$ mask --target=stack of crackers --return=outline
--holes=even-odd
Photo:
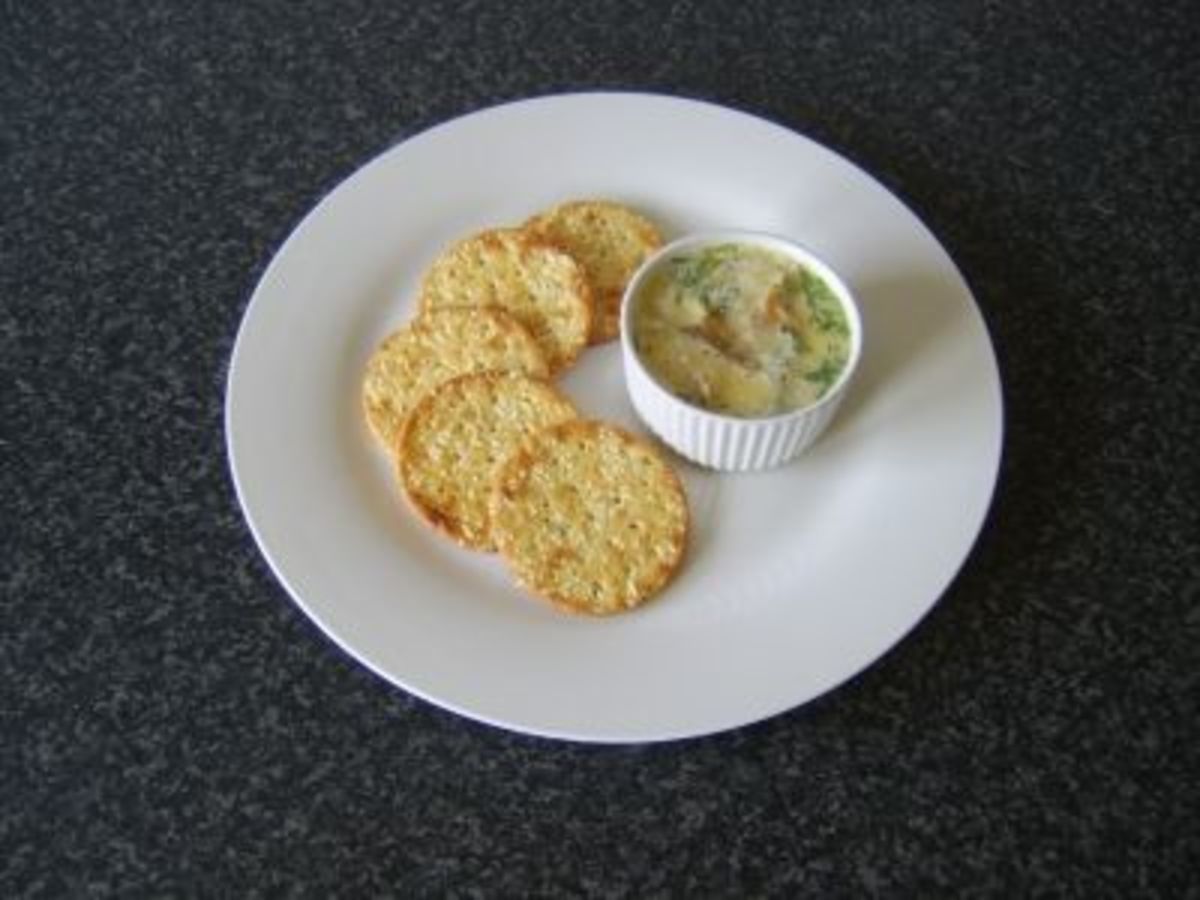
[[[481,551],[498,551],[524,588],[568,611],[604,615],[631,609],[659,591],[678,569],[686,543],[689,511],[678,477],[653,445],[610,424],[586,419],[552,383],[591,345],[617,337],[621,299],[632,272],[662,243],[657,228],[629,207],[608,201],[581,200],[560,204],[515,227],[490,229],[452,244],[437,257],[422,278],[417,317],[386,337],[367,364],[362,393],[367,423],[393,459],[402,492],[422,519],[461,545]]]

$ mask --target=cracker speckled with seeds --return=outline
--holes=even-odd
[[[512,316],[497,308],[437,310],[426,314],[389,335],[376,350],[367,364],[362,387],[363,406],[370,429],[389,450],[394,450],[405,415],[430,390],[446,380],[465,373],[488,370],[517,370],[536,377],[546,377],[550,370],[538,345],[524,327]]]
[[[527,328],[544,352],[553,376],[571,365],[588,342],[593,313],[591,290],[580,264],[569,254],[518,229],[497,228],[481,232],[450,246],[436,258],[422,280],[421,307],[427,311],[449,307],[490,305],[505,308]]]
[[[489,498],[498,470],[525,437],[540,429],[576,418],[574,406],[547,382],[513,373],[486,372],[460,376],[439,386],[413,408],[400,435],[397,458],[399,479],[413,508],[430,524],[464,546],[481,550],[494,550],[489,527]]]
[[[621,300],[628,282],[641,263],[663,243],[657,228],[644,217],[627,206],[605,200],[578,200],[561,204],[531,218],[524,226],[528,232],[557,246],[569,253],[581,264],[592,288],[595,311],[590,340],[594,344],[608,341],[618,337]]]
[[[688,533],[688,509],[685,494],[676,474],[652,445],[616,427],[595,421],[575,420],[541,430],[526,440],[500,471],[490,500],[492,538],[522,586],[566,610],[594,615],[607,615],[634,608],[667,585],[683,559]]]

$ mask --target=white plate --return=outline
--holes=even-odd
[[[899,641],[931,608],[963,563],[984,519],[996,480],[1002,442],[1002,398],[992,346],[972,295],[949,257],[918,219],[883,187],[845,160],[792,131],[739,112],[689,100],[633,94],[582,94],[533,99],[492,108],[443,124],[392,148],[341,184],[296,229],[265,272],[241,324],[228,378],[226,436],[238,495],[259,546],[296,603],[346,652],[403,689],[474,719],[528,733],[590,741],[648,741],[700,735],[749,723],[804,703],[852,677]],[[860,373],[833,427],[803,459],[781,470],[755,475],[712,475],[680,463],[695,520],[689,557],[667,591],[635,613],[600,621],[568,617],[514,589],[500,559],[460,550],[419,524],[393,489],[391,472],[360,421],[358,390],[363,363],[380,337],[411,315],[419,275],[443,244],[479,228],[518,221],[552,202],[581,195],[628,201],[657,220],[670,236],[697,229],[742,228],[786,234],[822,255],[851,283],[861,302],[866,343]],[[636,426],[623,386],[616,343],[590,350],[566,379],[566,389],[588,413]]]

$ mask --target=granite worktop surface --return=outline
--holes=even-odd
[[[1197,490],[1200,198],[1200,19],[1186,2],[1128,3],[494,3],[147,3],[9,3],[0,8],[0,591],[0,892],[4,897],[313,895],[624,896],[1200,896],[1200,565]],[[969,281],[994,342],[1005,392],[1005,450],[994,506],[972,554],[935,609],[909,637],[864,673],[807,706],[738,730],[683,742],[611,747],[554,742],[486,727],[413,697],[360,667],[305,617],[270,573],[241,514],[228,470],[223,423],[226,372],[238,325],[260,275],[298,220],[345,177],[389,145],[445,120],[509,99],[587,89],[644,90],[709,100],[768,118],[816,139],[870,172],[921,215]]]

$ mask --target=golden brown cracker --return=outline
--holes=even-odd
[[[689,524],[687,500],[679,479],[653,445],[614,426],[595,421],[573,420],[536,432],[510,457],[498,474],[490,505],[492,537],[520,584],[566,610],[594,615],[605,615],[632,609],[662,589],[670,580],[683,559]]]
[[[451,245],[436,258],[422,279],[421,308],[428,311],[450,307],[502,306],[527,328],[542,349],[553,376],[571,365],[588,342],[593,313],[591,290],[581,266],[570,255],[545,242],[535,240],[521,230],[501,228],[484,231]]]

